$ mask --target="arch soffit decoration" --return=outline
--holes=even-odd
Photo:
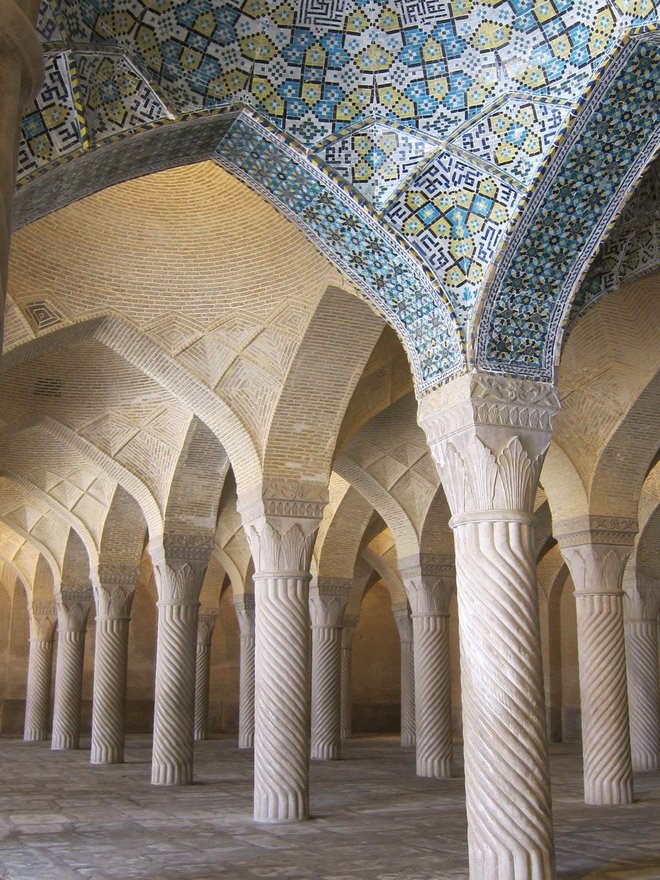
[[[75,172],[84,187],[74,198],[117,181],[106,177],[109,167],[118,167],[121,180],[146,171],[144,155],[151,152],[160,168],[189,161],[191,140],[194,158],[212,157],[279,207],[353,280],[371,303],[399,332],[411,359],[419,394],[466,367],[463,327],[469,327],[485,267],[464,248],[440,280],[433,262],[443,263],[439,236],[428,230],[437,217],[437,206],[422,185],[429,178],[442,195],[443,183],[477,179],[474,196],[483,220],[482,196],[497,203],[498,218],[490,217],[483,236],[471,239],[472,253],[480,254],[490,241],[496,250],[519,215],[524,193],[535,185],[544,162],[584,101],[583,85],[594,71],[604,70],[603,82],[614,79],[633,40],[628,38],[631,26],[644,30],[656,20],[655,11],[633,16],[616,1],[588,13],[562,10],[551,24],[553,41],[538,21],[508,11],[507,38],[496,45],[484,44],[483,15],[452,12],[447,21],[419,20],[412,6],[400,17],[368,22],[402,47],[396,58],[411,86],[378,85],[371,59],[378,44],[345,31],[343,8],[337,21],[316,20],[311,12],[282,21],[265,9],[253,16],[232,7],[216,8],[224,41],[237,39],[236,23],[253,36],[241,42],[239,67],[228,72],[221,52],[199,57],[218,69],[215,75],[184,76],[174,55],[164,62],[165,41],[137,0],[127,0],[127,19],[147,27],[150,49],[138,47],[131,27],[123,36],[110,33],[102,10],[91,3],[82,15],[75,1],[56,12],[47,4],[40,27],[54,75],[64,91],[74,69],[85,106],[76,119],[71,156],[47,156],[39,163],[27,137],[20,150],[25,184],[18,200],[19,213],[31,201],[37,214],[51,210],[66,188],[67,157],[87,165],[88,174]],[[343,177],[354,161],[334,169],[332,147],[353,148],[353,134],[372,134],[382,128],[415,153],[414,169],[387,205]],[[540,153],[527,162],[511,162],[503,139],[478,137],[493,115],[529,100],[539,118],[554,106],[554,120],[542,132]],[[556,320],[547,321],[534,358],[519,340],[527,319],[516,313],[509,346],[485,353],[477,346],[476,362],[490,358],[490,369],[546,378],[549,370],[542,348],[553,347],[559,334]],[[292,83],[305,84],[303,59],[310,39],[319,39],[332,71],[356,67],[359,83],[349,97],[341,79],[315,96],[328,105],[326,117],[307,108],[302,116],[292,110],[295,100],[301,108],[310,90],[291,94]],[[123,123],[111,122],[105,108],[91,105],[88,99],[105,76],[112,79],[120,69],[132,79],[142,99],[143,115],[125,112]],[[418,81],[419,49],[406,43],[407,27],[414,24],[421,39],[441,38],[450,76]],[[287,86],[270,82],[261,65],[280,53],[286,58]],[[588,37],[563,61],[557,49],[557,35],[577,30]],[[480,83],[473,82],[462,57],[479,44],[484,72]],[[348,126],[338,123],[351,100],[355,101]],[[448,144],[437,137],[438,128],[451,131]],[[172,136],[173,150],[154,149],[159,138],[161,147]],[[526,69],[520,60],[527,52],[536,64]],[[119,150],[127,162],[104,161]],[[496,301],[506,310],[509,295],[499,295]],[[64,45],[70,37],[78,45],[75,52]],[[507,254],[521,251],[514,241]],[[449,93],[433,92],[444,83]],[[185,13],[176,25],[185,30]],[[417,211],[425,207],[429,223]],[[33,119],[41,114],[38,98]],[[194,118],[204,109],[205,120]]]

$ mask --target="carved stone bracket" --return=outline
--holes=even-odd
[[[320,521],[328,499],[327,486],[323,484],[283,479],[271,479],[242,493],[239,502],[239,509],[244,525],[263,518],[272,520],[285,519],[308,519]]]
[[[213,608],[201,608],[198,615],[197,642],[198,645],[202,644],[206,645],[211,643],[212,637],[219,613],[217,609]]]
[[[637,572],[634,585],[630,587],[624,585],[627,607],[627,620],[650,620],[655,621],[660,611],[660,580],[642,574]]]
[[[336,579],[324,579],[311,585],[309,598],[311,622],[312,627],[341,627],[344,615],[353,587],[352,580]]]
[[[57,606],[53,603],[38,602],[33,604],[30,610],[29,618],[30,636],[30,641],[52,641],[57,620]]]
[[[90,587],[62,587],[56,598],[59,631],[85,631],[89,612],[93,599],[93,594]]]
[[[298,573],[304,576],[309,576],[309,569],[315,536],[320,520],[292,518],[283,519],[263,517],[250,523],[247,532],[255,567],[255,578],[274,573]]]
[[[628,548],[628,555],[633,546],[638,527],[635,519],[619,517],[612,517],[588,515],[557,523],[554,527],[554,534],[562,549],[581,545],[594,544],[620,545]]]
[[[412,643],[413,639],[413,635],[412,622],[409,609],[407,603],[396,603],[392,605],[392,611],[399,634],[401,643]]]
[[[197,604],[210,557],[214,547],[214,536],[207,533],[171,533],[164,536],[162,544],[151,549],[151,553],[159,596],[159,603],[182,604]]]
[[[466,515],[483,514],[488,518],[510,518],[510,514],[530,516],[543,459],[551,438],[553,417],[560,409],[558,391],[550,384],[479,374],[466,374],[424,398],[420,403],[418,419],[425,432],[440,474],[453,515],[453,524],[457,524]]]

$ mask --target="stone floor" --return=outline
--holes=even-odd
[[[283,878],[301,880],[467,880],[463,779],[439,781],[417,779],[414,775],[414,755],[390,738],[354,739],[341,763],[312,766],[312,821],[294,826],[255,826],[251,821],[251,755],[238,751],[230,739],[214,740],[196,745],[196,785],[178,789],[153,788],[149,783],[150,741],[144,737],[130,737],[126,765],[90,767],[87,752],[50,752],[46,743],[28,744],[13,740],[0,740],[0,773],[4,783],[0,800],[0,879],[7,880],[242,880],[246,878]],[[590,808],[581,803],[580,761],[576,747],[553,747],[554,808],[558,854],[558,877],[565,880],[660,880],[660,773],[640,775],[636,781],[637,803],[625,808]]]

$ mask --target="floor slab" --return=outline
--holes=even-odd
[[[51,752],[47,744],[0,739],[0,879],[5,880],[254,880],[258,878],[300,880],[468,880],[463,779],[433,780],[416,778],[413,750],[401,749],[394,738],[353,739],[340,762],[315,763],[312,768],[312,820],[298,825],[255,825],[251,820],[252,756],[235,748],[234,740],[218,739],[196,744],[196,785],[179,788],[152,787],[149,782],[150,739],[130,736],[124,765],[101,767],[89,765],[89,751]],[[596,808],[582,804],[580,756],[576,746],[552,746],[553,795],[559,880],[660,880],[660,773],[640,774],[636,779],[636,802],[628,807]]]

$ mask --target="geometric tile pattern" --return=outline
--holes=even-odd
[[[372,123],[337,140],[317,151],[324,161],[356,188],[379,211],[418,164],[438,149],[437,145],[405,129],[379,123]]]
[[[478,291],[488,268],[494,260],[499,246],[512,219],[520,196],[519,192],[504,182],[445,151],[440,151],[423,170],[420,175],[411,179],[404,191],[386,213],[387,220],[400,230],[435,274],[450,298],[461,325],[467,327]]]
[[[95,141],[148,124],[168,115],[166,108],[145,80],[125,57],[116,54],[76,53],[75,57],[79,85],[85,109],[87,125],[90,135]]]
[[[522,96],[511,96],[490,111],[481,115],[461,130],[451,141],[454,145],[495,165],[523,183],[531,182],[536,171],[563,131],[570,113],[570,106],[533,100]]]
[[[620,218],[601,246],[573,302],[568,322],[569,327],[602,296],[637,277],[655,270],[660,266],[660,159],[656,159],[648,170],[627,204]]]
[[[227,135],[220,143],[212,158],[272,202],[287,216],[291,217],[316,245],[351,278],[374,306],[397,330],[407,347],[418,388],[430,387],[443,374],[452,375],[463,365],[463,355],[455,322],[450,309],[421,269],[377,220],[364,210],[345,192],[291,149],[285,148],[275,133],[268,138],[262,126],[242,113]]]
[[[19,152],[19,167],[22,174],[29,174],[55,161],[70,152],[81,148],[84,135],[76,108],[72,82],[69,67],[70,52],[63,52],[46,56],[44,84],[32,107],[28,110],[23,119]]]
[[[658,41],[631,39],[611,67],[611,75],[599,82],[569,138],[554,158],[554,174],[545,175],[544,184],[537,189],[526,212],[527,223],[520,224],[506,251],[496,278],[489,288],[478,333],[477,364],[485,368],[552,380],[567,304],[608,226],[612,223],[627,192],[652,157],[660,141],[656,114],[648,110],[656,105],[660,87],[660,55]]]
[[[307,146],[371,115],[377,106],[385,118],[444,136],[447,132],[485,108],[488,103],[513,91],[542,91],[576,99],[593,70],[613,47],[624,14],[606,0],[463,0],[453,3],[430,0],[305,0],[300,7],[285,0],[247,0],[240,5],[194,0],[71,0],[60,9],[73,43],[114,44],[122,48],[159,87],[166,99],[179,112],[245,101]]]

